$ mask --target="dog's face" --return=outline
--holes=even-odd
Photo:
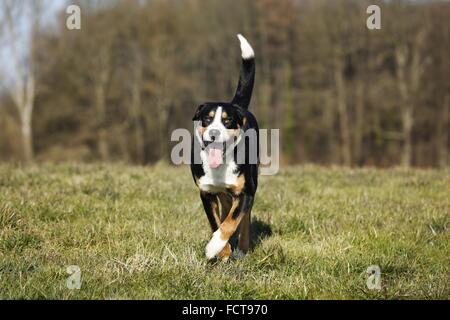
[[[198,121],[200,125],[197,127],[198,135],[206,148],[211,142],[219,143],[226,143],[240,135],[241,129],[245,122],[244,111],[241,107],[227,103],[206,103],[199,106],[193,118],[194,121]]]
[[[195,129],[195,135],[205,149],[205,153],[207,156],[207,163],[212,168],[216,168],[222,164],[227,149],[238,143],[240,137],[242,133],[242,129],[246,122],[245,111],[239,106],[228,103],[206,103],[199,106],[193,118],[198,124]]]

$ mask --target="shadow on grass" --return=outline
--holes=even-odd
[[[271,236],[272,234],[272,230],[270,225],[258,219],[253,219],[252,223],[251,224],[251,241],[252,247],[251,245],[252,250],[260,244],[262,240]]]
[[[260,244],[262,240],[272,235],[272,230],[269,224],[266,223],[258,219],[254,218],[251,223],[251,233],[250,237],[251,245],[251,250],[252,250]],[[232,247],[233,252],[237,247],[238,239],[238,233],[240,232],[236,232],[230,239],[229,241]]]

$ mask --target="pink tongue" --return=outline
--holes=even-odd
[[[208,151],[208,161],[209,165],[211,168],[215,168],[219,167],[222,163],[222,149],[210,148]]]

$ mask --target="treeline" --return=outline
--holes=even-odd
[[[34,105],[31,123],[31,153],[25,157],[30,161],[124,161],[143,164],[169,160],[172,130],[182,127],[192,129],[191,119],[198,102],[231,99],[237,83],[240,61],[240,52],[236,34],[243,33],[255,48],[257,63],[257,76],[251,108],[258,118],[262,128],[280,128],[282,163],[303,163],[338,164],[350,166],[449,166],[450,90],[450,3],[440,2],[394,1],[249,0],[231,1],[215,0],[155,1],[80,1],[82,30],[66,30],[66,12],[60,11],[57,28],[41,28],[33,34],[32,48],[34,81]],[[0,101],[0,160],[18,161],[25,158],[22,120],[9,93],[5,91]],[[366,29],[366,8],[374,2],[381,7],[381,30]]]

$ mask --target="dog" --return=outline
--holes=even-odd
[[[200,197],[212,231],[212,237],[204,250],[208,260],[219,257],[226,261],[230,258],[232,251],[229,241],[239,226],[236,255],[241,256],[249,251],[250,245],[250,234],[251,212],[258,183],[259,149],[259,141],[258,124],[254,115],[248,111],[253,89],[255,76],[255,62],[254,51],[250,44],[242,35],[237,34],[240,44],[242,60],[238,85],[234,96],[231,102],[207,102],[198,106],[193,118],[195,131],[192,139],[191,158],[191,170],[194,181],[200,191]]]

